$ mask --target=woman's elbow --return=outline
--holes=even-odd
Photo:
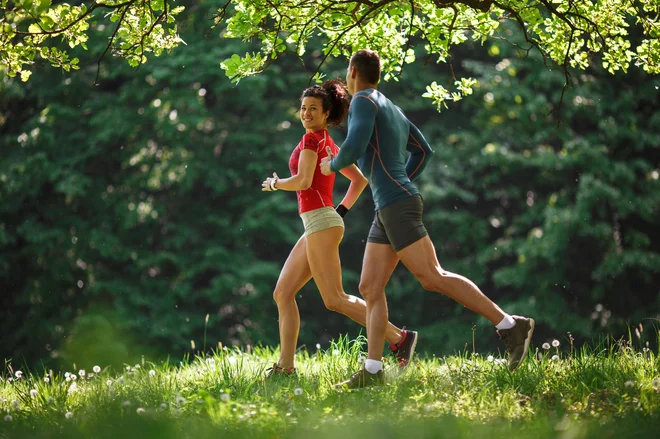
[[[310,188],[312,184],[312,179],[305,179],[300,182],[300,190],[306,190]]]

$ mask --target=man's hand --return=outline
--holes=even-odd
[[[330,162],[334,157],[331,150],[329,146],[326,147],[327,157],[322,158],[320,162],[320,169],[322,174],[328,176],[332,174],[333,172],[330,167]]]

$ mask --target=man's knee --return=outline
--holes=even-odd
[[[359,291],[362,296],[367,302],[375,300],[384,295],[384,286],[367,280],[361,280],[359,287]]]
[[[435,292],[442,293],[446,290],[445,286],[447,278],[448,272],[440,269],[422,273],[420,273],[415,275],[417,279],[425,290]]]

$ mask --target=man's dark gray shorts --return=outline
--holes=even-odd
[[[410,245],[427,235],[428,233],[422,221],[423,207],[423,201],[421,195],[417,194],[411,197],[397,201],[377,211],[370,229],[367,240],[368,242],[384,244],[390,244],[396,252],[397,252]]]

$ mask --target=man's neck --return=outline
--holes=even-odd
[[[355,93],[369,89],[373,89],[376,90],[377,88],[377,84],[371,84],[361,83],[357,83],[355,89]]]

